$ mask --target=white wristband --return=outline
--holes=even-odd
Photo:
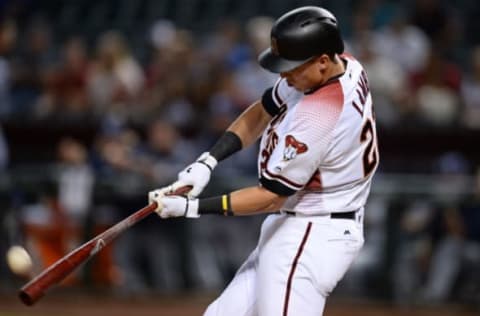
[[[198,214],[199,202],[199,200],[198,199],[194,199],[192,200],[187,200],[187,208],[185,213],[185,217],[188,218],[196,218],[200,217],[200,214]]]

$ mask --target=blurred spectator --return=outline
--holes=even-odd
[[[58,145],[58,162],[56,172],[58,187],[59,203],[65,211],[65,215],[68,219],[70,224],[68,244],[70,249],[77,247],[83,242],[92,238],[107,229],[112,223],[112,221],[105,222],[101,220],[99,214],[93,214],[93,204],[94,174],[88,163],[87,150],[82,144],[75,140],[70,138],[63,138]],[[112,245],[107,245],[94,259],[91,266],[92,274],[92,280],[95,285],[110,285],[116,283],[118,277],[116,269],[113,263],[112,249]],[[87,222],[90,218],[88,217],[92,217],[92,221],[88,222],[91,226],[87,227]]]
[[[413,24],[417,26],[425,32],[433,41],[437,43],[441,42],[442,38],[450,20],[445,8],[440,0],[415,0],[412,15],[412,20]]]
[[[97,191],[104,193],[98,195],[99,200],[97,206],[90,215],[90,225],[94,225],[97,229],[91,229],[92,237],[113,224],[129,215],[137,209],[145,205],[135,203],[136,193],[144,188],[144,177],[149,168],[139,161],[138,150],[140,144],[138,134],[133,130],[119,126],[118,129],[108,129],[105,134],[99,135],[95,141],[95,149],[92,153],[95,171],[99,178]],[[135,259],[135,255],[131,252],[139,248],[132,244],[125,244],[125,240],[130,240],[136,232],[132,231],[127,237],[121,238],[100,258],[92,268],[94,280],[106,285],[114,284],[120,289],[130,286],[133,292],[136,288],[136,284],[132,278],[127,263]],[[111,192],[118,193],[112,197]]]
[[[415,26],[408,23],[408,18],[403,8],[397,6],[395,10],[396,11],[390,22],[377,32],[375,36],[375,40],[372,44],[372,49],[385,58],[391,59],[397,63],[407,74],[411,74],[421,70],[428,57],[430,44],[429,40],[422,30]]]
[[[65,138],[58,145],[58,162],[54,181],[36,186],[34,195],[39,195],[26,200],[22,212],[22,221],[25,229],[26,241],[35,257],[38,264],[36,273],[52,264],[81,243],[84,238],[83,233],[86,215],[90,208],[93,180],[93,176],[87,164],[85,148],[74,140]],[[77,281],[78,276],[72,276],[66,283]]]
[[[147,143],[145,149],[146,158],[153,168],[150,175],[156,186],[161,186],[164,184],[170,183],[175,180],[178,173],[185,164],[193,159],[197,149],[185,140],[181,136],[173,125],[167,121],[160,119],[156,119],[148,126]]]
[[[144,76],[143,71],[136,59],[131,55],[124,37],[118,32],[112,30],[101,35],[98,41],[96,56],[88,80],[89,95],[97,113],[117,116],[124,119],[129,116],[128,111],[134,112],[136,103],[142,90],[144,82]]]
[[[370,87],[374,98],[376,114],[377,115],[379,124],[385,127],[392,127],[402,120],[402,117],[409,114],[412,110],[408,100],[407,81],[409,73],[407,67],[398,59],[399,55],[405,54],[398,51],[398,46],[404,45],[403,41],[410,41],[411,39],[403,38],[403,33],[399,30],[397,35],[390,30],[390,23],[378,32],[374,31],[372,25],[372,17],[369,7],[369,3],[358,8],[353,17],[352,33],[347,45],[347,52],[351,52],[355,57],[362,61],[368,74]]]
[[[442,51],[437,48],[432,48],[428,58],[422,70],[414,74],[411,80],[414,93],[414,98],[413,102],[418,105],[418,113],[425,123],[436,126],[445,127],[451,126],[457,120],[460,113],[460,96],[461,76],[460,69],[454,64],[446,60],[442,55]]]
[[[196,67],[201,70],[209,65],[202,64],[194,67],[195,59],[199,58],[194,49],[193,44],[192,34],[185,30],[179,30],[169,21],[160,20],[153,25],[151,30],[152,58],[150,65],[147,68],[147,80],[145,98],[145,111],[143,120],[146,121],[150,120],[152,115],[160,115],[182,129],[188,129],[188,127],[194,125],[196,114],[195,109],[198,105],[192,103],[188,97],[190,92],[190,85],[189,78]],[[200,83],[192,81],[192,85],[196,85],[209,81],[200,79]],[[160,40],[160,35],[164,36]]]
[[[96,158],[95,164],[98,174],[103,176],[104,179],[111,178],[121,178],[125,181],[116,182],[112,183],[116,189],[127,194],[130,193],[133,188],[137,188],[142,186],[143,177],[147,174],[149,169],[139,162],[139,148],[141,147],[140,138],[138,134],[134,129],[122,128],[117,131],[112,131],[109,133],[99,135],[96,140],[94,157]]]
[[[174,23],[168,20],[164,19],[160,19],[155,22],[152,26],[150,30],[150,39],[151,43],[155,49],[161,50],[163,49],[167,49],[172,46],[175,45],[175,41],[177,36],[177,31]]]
[[[162,108],[165,102],[171,98],[169,91],[169,87],[184,84],[186,74],[184,70],[188,63],[185,59],[185,47],[178,36],[178,32],[174,24],[167,20],[159,20],[154,23],[150,30],[151,57],[149,63],[146,68],[146,87],[145,102],[148,110],[152,113],[157,112],[157,109]],[[179,53],[177,47],[181,48]]]
[[[3,117],[7,115],[12,111],[11,96],[11,57],[12,49],[14,48],[17,36],[17,30],[14,21],[10,20],[5,20],[0,22],[0,117]]]
[[[86,148],[78,142],[72,139],[65,138],[60,141],[58,148],[58,164],[57,175],[59,190],[59,201],[66,211],[72,222],[80,229],[83,227],[87,213],[90,209],[92,201],[92,197],[94,181],[93,172],[88,164]]]
[[[25,241],[27,246],[28,252],[32,254],[34,265],[34,274],[38,273],[64,256],[68,251],[73,250],[69,244],[72,236],[77,234],[73,229],[69,218],[66,213],[65,209],[59,203],[56,183],[47,183],[37,187],[34,193],[27,193],[25,198],[21,216],[25,234]],[[72,274],[66,279],[64,283],[72,283],[78,279],[78,275]]]
[[[145,196],[136,194],[143,188],[152,187],[160,187],[170,183],[174,180],[181,167],[193,159],[191,152],[193,148],[184,142],[173,125],[161,120],[154,120],[147,128],[147,141],[145,145],[141,144],[136,134],[131,129],[105,138],[100,142],[100,154],[105,165],[103,170],[107,171],[113,181],[123,179],[122,183],[114,183],[118,190],[125,193],[121,196],[117,197],[113,203],[120,217],[126,217],[136,210],[144,206],[146,202]],[[179,291],[186,286],[186,272],[180,268],[183,261],[182,257],[186,252],[185,240],[178,236],[186,236],[185,223],[181,221],[166,222],[153,215],[133,227],[131,232],[122,236],[115,245],[115,257],[121,272],[120,283],[117,290],[123,295],[142,295],[149,291]]]
[[[462,121],[468,128],[480,129],[480,46],[476,46],[472,51],[470,59],[470,66],[469,66],[466,78],[462,82],[461,92],[465,107],[462,117]]]
[[[477,220],[473,217],[469,219],[463,218],[457,207],[470,185],[466,181],[469,168],[468,161],[459,153],[445,153],[437,160],[435,168],[441,176],[433,190],[439,192],[434,194],[435,200],[431,198],[425,198],[412,201],[406,208],[401,218],[400,237],[400,246],[397,252],[393,278],[395,299],[401,304],[422,303],[438,303],[445,302],[452,298],[452,291],[460,272],[464,234],[464,224],[469,220]],[[441,192],[450,192],[447,194],[441,194]],[[447,186],[450,190],[444,190]]]
[[[432,200],[424,197],[425,198],[409,201],[400,215],[399,232],[397,239],[398,247],[395,252],[394,264],[391,271],[393,284],[392,286],[394,302],[403,305],[410,305],[416,301],[419,293],[416,292],[421,285],[421,281],[425,272],[429,253],[429,240],[428,229],[434,215],[435,210],[435,206]]]
[[[260,98],[265,90],[274,85],[277,76],[265,70],[259,66],[257,59],[260,53],[270,45],[270,30],[273,23],[273,19],[269,17],[255,17],[247,21],[245,28],[247,40],[249,47],[249,58],[235,68],[232,85],[229,90],[233,92],[236,90],[235,100],[239,109],[244,109],[252,103]]]
[[[234,70],[249,58],[249,48],[244,41],[241,27],[237,22],[233,20],[224,19],[219,22],[216,28],[207,38],[203,43],[201,49],[206,52],[211,62],[227,66],[228,69]]]
[[[224,72],[219,82],[217,91],[210,97],[207,115],[212,119],[211,123],[207,127],[208,131],[212,134],[212,141],[215,141],[226,129],[247,104],[246,103],[245,96],[241,93],[243,92],[237,84],[236,86],[234,75],[229,72]],[[261,94],[254,99],[257,100],[261,97]]]
[[[12,61],[12,97],[13,107],[12,115],[23,115],[30,113],[35,113],[34,109],[39,96],[41,95],[46,83],[46,80],[51,73],[56,60],[55,50],[52,44],[52,35],[50,27],[44,20],[36,20],[29,26],[26,36],[26,41],[25,46],[21,47],[15,56]]]
[[[479,300],[478,296],[480,276],[480,230],[480,172],[478,169],[473,184],[473,193],[450,207],[446,208],[441,215],[442,223],[433,223],[432,227],[434,240],[436,242],[422,295],[425,301],[438,303],[453,299],[462,299]],[[462,292],[454,293],[454,289],[458,289]],[[461,279],[463,284],[457,285]],[[466,271],[464,267],[470,267]]]
[[[346,45],[345,50],[346,51],[356,56],[362,49],[363,42],[365,38],[372,38],[373,33],[372,24],[373,24],[372,17],[368,9],[368,8],[360,6],[354,13],[351,20],[351,33],[346,41]]]
[[[65,43],[62,53],[62,58],[59,64],[49,75],[44,92],[37,107],[37,114],[39,117],[52,116],[56,116],[60,119],[71,118],[75,119],[87,118],[90,113],[90,102],[87,98],[87,72],[89,67],[89,63],[85,45],[81,38],[71,38]]]
[[[396,62],[391,56],[383,55],[378,51],[375,50],[374,39],[370,33],[365,33],[362,38],[357,39],[358,48],[356,57],[362,62],[368,75],[370,89],[376,105],[375,110],[376,117],[380,125],[386,127],[393,127],[399,122],[404,114],[409,111],[407,102],[407,74],[406,69]]]

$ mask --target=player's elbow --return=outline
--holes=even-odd
[[[266,210],[269,211],[276,211],[281,210],[287,198],[288,197],[280,197],[274,201],[268,206]]]
[[[266,207],[266,211],[276,211],[280,209],[288,198],[288,196],[282,195],[281,194],[270,191],[264,188],[262,188],[265,192],[265,193],[268,197],[268,206]]]

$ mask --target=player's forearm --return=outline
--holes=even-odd
[[[259,186],[255,186],[238,190],[226,195],[210,198],[200,199],[199,204],[199,214],[213,214],[236,215],[238,216],[275,211],[279,210],[287,198],[287,197],[278,195]]]
[[[218,162],[230,156],[243,148],[247,147],[253,143],[259,136],[265,128],[271,118],[269,114],[264,110],[262,105],[260,102],[256,102],[241,114],[230,126],[227,130],[218,140],[212,148],[206,153],[214,159],[214,166]]]
[[[235,191],[230,194],[231,208],[235,215],[248,215],[253,213],[277,211],[283,204],[287,198],[286,196],[280,196],[260,186],[254,186],[245,188]]]
[[[228,130],[238,135],[242,142],[243,148],[247,147],[254,143],[262,133],[271,119],[271,116],[264,110],[263,106],[259,100],[249,107],[229,126]]]

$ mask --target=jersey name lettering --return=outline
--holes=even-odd
[[[367,97],[370,91],[368,84],[368,80],[365,71],[362,70],[359,81],[358,80],[357,86],[357,90],[356,90],[358,98],[357,100],[352,101],[352,104],[362,117],[363,117],[364,108],[366,103]]]

